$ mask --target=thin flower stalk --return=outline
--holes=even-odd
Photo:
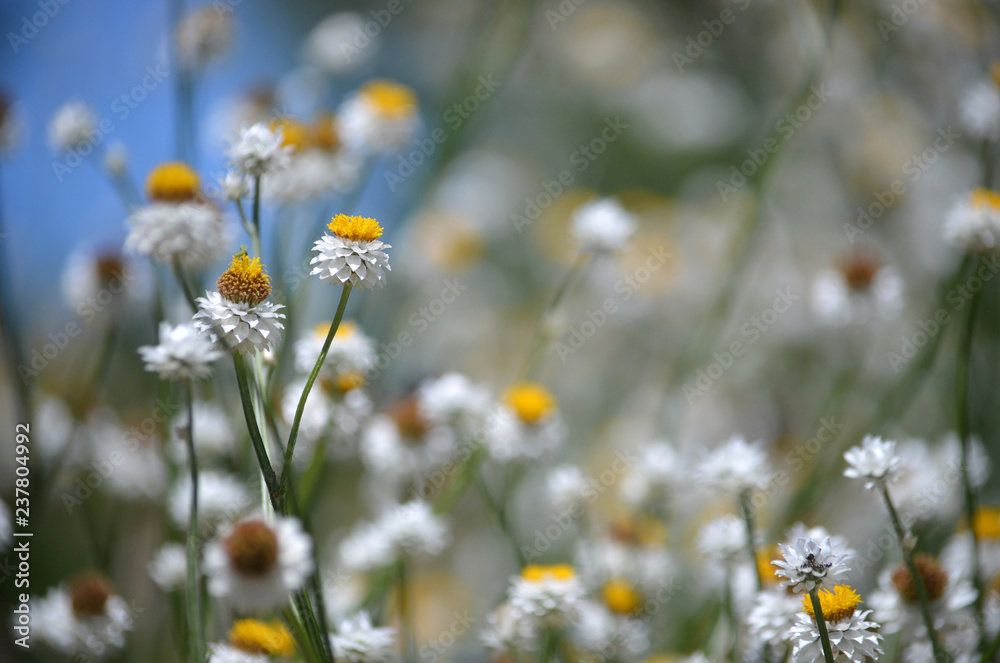
[[[820,587],[817,585],[809,594],[814,613],[814,618],[816,622],[826,663],[835,663],[830,642],[829,634],[818,593]]]
[[[205,648],[204,629],[204,610],[200,587],[198,533],[198,466],[193,434],[194,415],[191,383],[187,379],[182,386],[183,395],[188,418],[185,434],[191,483],[191,492],[189,522],[187,538],[187,563],[186,610],[188,617],[189,642],[192,661],[203,661]]]

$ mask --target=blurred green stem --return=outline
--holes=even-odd
[[[949,659],[947,653],[940,644],[923,578],[915,564],[911,550],[907,540],[907,533],[893,504],[886,486],[882,485],[881,490],[884,501],[895,531],[903,558],[916,590],[925,627],[933,650],[936,663],[946,663]]]
[[[204,618],[203,605],[200,588],[198,537],[198,468],[196,452],[193,437],[193,409],[192,386],[190,380],[184,380],[181,386],[188,417],[186,436],[191,485],[191,490],[187,548],[187,576],[186,599],[188,616],[189,638],[192,661],[202,661],[204,657]]]

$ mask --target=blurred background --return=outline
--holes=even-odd
[[[74,0],[5,0],[0,8],[6,52],[0,62],[3,120],[0,195],[2,287],[8,353],[3,364],[3,441],[27,403],[38,438],[63,436],[100,405],[122,412],[123,426],[144,418],[165,387],[143,370],[134,348],[154,341],[152,270],[142,257],[124,255],[132,280],[125,296],[96,306],[85,298],[95,255],[122,250],[129,199],[157,164],[183,158],[200,172],[204,191],[226,211],[232,253],[246,240],[216,183],[226,170],[225,150],[242,125],[281,117],[317,126],[369,79],[392,79],[415,90],[420,124],[408,141],[366,160],[346,190],[264,203],[265,256],[277,293],[300,298],[292,337],[333,316],[337,296],[317,284],[299,291],[300,261],[331,215],[342,211],[376,217],[385,228],[393,265],[386,289],[353,297],[348,312],[388,359],[366,384],[378,408],[427,378],[457,369],[498,391],[513,380],[542,323],[551,343],[539,376],[558,396],[570,432],[563,458],[601,468],[618,448],[665,437],[693,456],[737,431],[766,441],[790,479],[760,519],[772,538],[799,517],[844,533],[859,514],[842,505],[859,491],[822,472],[867,431],[919,439],[928,466],[956,423],[954,374],[967,295],[952,290],[972,277],[940,232],[949,208],[974,186],[995,187],[994,117],[970,102],[970,91],[996,85],[990,69],[1000,55],[996,3],[967,1],[641,0],[385,0],[366,3],[253,0],[107,2]],[[88,507],[104,542],[97,547],[121,587],[151,593],[143,562],[164,533],[149,520],[164,505],[110,499]],[[568,234],[572,210],[596,196],[616,196],[640,223],[629,249],[590,263],[551,320],[545,309],[577,254]],[[975,325],[969,403],[971,425],[987,455],[997,459],[1000,403],[997,284],[987,269]],[[71,532],[88,527],[61,506],[52,487],[33,578],[44,588],[94,560]],[[475,594],[450,574],[472,579],[486,559],[498,569],[484,594],[501,592],[513,562],[483,539],[473,522],[466,547],[457,546],[447,580],[428,574],[429,587],[452,587],[473,605]],[[75,157],[52,145],[50,120],[73,99],[90,106],[101,132],[89,154]],[[345,529],[366,499],[347,476],[321,503],[319,520]],[[514,507],[526,540],[548,516],[533,509],[543,477],[530,474]],[[795,461],[789,455],[832,423],[842,438]],[[174,24],[197,12],[190,51],[174,47]],[[927,532],[952,531],[954,513],[946,509],[928,520]],[[0,457],[5,498],[12,492],[12,453]],[[49,486],[72,486],[75,474],[52,472]],[[51,342],[60,347],[54,357],[30,364]],[[226,267],[220,262],[200,277],[205,287]],[[687,522],[671,539],[690,540],[694,526]],[[233,376],[221,371],[231,410]],[[996,483],[986,486],[986,501],[999,499]],[[927,326],[943,308],[949,321]],[[140,645],[124,661],[150,652]]]

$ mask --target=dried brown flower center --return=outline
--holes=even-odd
[[[922,581],[929,600],[934,601],[942,596],[948,584],[948,576],[934,557],[926,554],[916,554],[914,558],[914,563]],[[905,564],[900,564],[894,571],[892,575],[892,582],[903,598],[911,603],[919,601],[917,589],[910,572]]]
[[[420,412],[416,397],[409,396],[398,401],[388,408],[388,414],[396,424],[400,432],[408,442],[417,442],[422,438],[429,428],[428,424]]]
[[[73,582],[70,588],[72,607],[75,614],[83,616],[99,616],[104,614],[106,604],[113,592],[112,588],[106,580],[98,575],[89,575],[80,578]]]
[[[869,255],[859,254],[846,260],[840,265],[840,269],[848,285],[852,290],[859,291],[868,290],[872,285],[881,265],[878,260]]]
[[[259,521],[246,521],[238,525],[225,541],[225,549],[234,568],[243,575],[252,576],[261,576],[266,574],[274,568],[277,562],[278,554],[278,542],[275,533],[266,523]]]
[[[269,277],[263,270],[259,258],[250,259],[247,255],[236,255],[229,268],[217,279],[217,289],[222,296],[231,302],[248,304],[254,306],[264,301],[271,294],[271,286]]]

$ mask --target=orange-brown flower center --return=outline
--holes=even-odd
[[[274,531],[265,522],[252,520],[239,523],[227,538],[224,543],[226,551],[234,568],[243,575],[252,576],[261,576],[266,574],[274,568],[277,562],[278,554],[278,542]]]

